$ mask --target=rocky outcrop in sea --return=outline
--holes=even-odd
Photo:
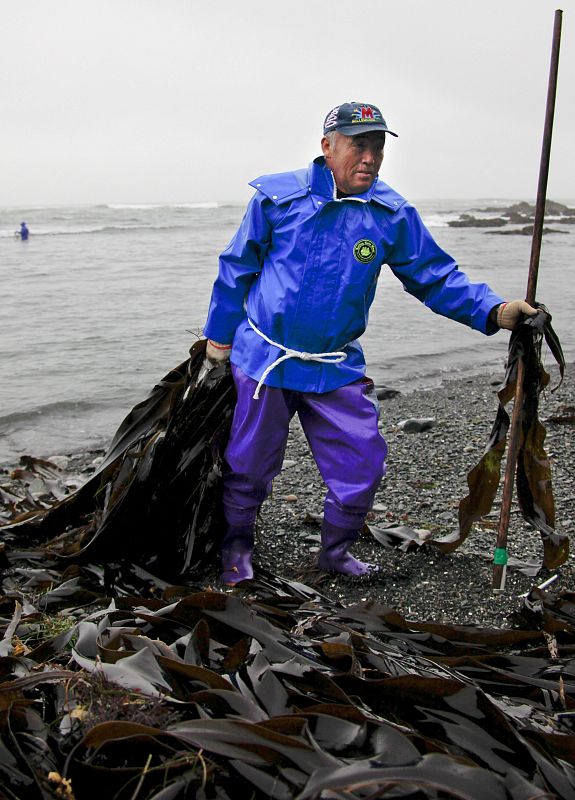
[[[506,208],[490,207],[475,210],[474,213],[462,213],[459,218],[448,222],[449,227],[467,227],[486,228],[486,233],[494,233],[508,235],[532,235],[535,216],[535,206],[527,202],[523,201],[511,205]],[[575,209],[560,203],[550,200],[545,203],[545,220],[554,224],[565,225],[575,225]],[[569,231],[545,227],[543,233],[566,233]],[[491,229],[506,227],[505,231]]]

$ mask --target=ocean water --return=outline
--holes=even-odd
[[[0,265],[2,280],[0,311],[0,464],[13,464],[24,453],[44,456],[106,446],[125,414],[174,366],[184,360],[205,319],[219,252],[226,246],[243,216],[244,205],[209,202],[172,205],[119,205],[0,208]],[[508,336],[504,331],[490,338],[435,315],[403,291],[400,283],[384,267],[366,333],[362,338],[370,375],[376,382],[403,390],[436,385],[445,378],[485,371],[503,375]],[[473,280],[487,282],[501,295],[510,299],[525,296],[531,241],[529,236],[490,235],[483,229],[449,227],[448,221],[480,208],[509,205],[513,201],[488,199],[472,201],[423,201],[415,204],[440,245],[450,253]],[[566,233],[544,236],[541,254],[537,299],[549,306],[568,361],[575,359],[575,336],[570,319],[575,302],[575,228],[555,225]],[[24,219],[28,224],[31,238],[25,243],[13,234]]]

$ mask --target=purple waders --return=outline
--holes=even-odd
[[[291,418],[297,413],[323,479],[328,488],[324,506],[324,519],[329,528],[330,540],[334,529],[345,534],[346,550],[363,524],[385,471],[386,443],[378,429],[378,404],[372,380],[363,379],[323,394],[302,392],[265,386],[261,388],[259,399],[252,399],[257,383],[232,364],[232,369],[237,392],[237,400],[230,437],[224,456],[224,512],[228,528],[222,553],[229,552],[234,529],[242,533],[242,554],[245,550],[245,526],[254,525],[259,507],[271,490],[271,480],[281,472]],[[363,574],[369,568],[347,555],[357,566],[344,570],[348,574]],[[323,551],[319,566],[337,569]],[[224,559],[222,578],[234,567]]]

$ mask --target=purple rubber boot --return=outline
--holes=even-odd
[[[220,578],[225,585],[232,586],[244,580],[249,580],[253,578],[252,555],[254,547],[254,524],[240,526],[228,526],[222,542],[221,551],[221,558],[222,572]]]
[[[359,534],[357,530],[337,527],[324,519],[321,534],[322,548],[317,562],[320,569],[350,576],[361,576],[377,571],[377,567],[361,561],[350,555],[348,551],[357,539]]]

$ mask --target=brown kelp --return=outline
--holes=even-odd
[[[78,490],[43,509],[40,504],[28,503],[29,513],[19,514],[3,530],[5,536],[11,534],[43,540],[54,539],[51,544],[62,557],[76,560],[133,561],[135,552],[139,563],[171,578],[199,570],[214,556],[220,533],[221,458],[235,403],[235,392],[229,366],[209,367],[205,360],[205,340],[200,340],[191,348],[189,359],[170,371],[153,389],[147,398],[133,408],[118,429],[98,469]],[[49,475],[50,465],[27,458],[22,466],[46,479]]]
[[[513,631],[410,622],[391,609],[367,601],[345,608],[308,587],[262,572],[245,594],[188,586],[173,586],[136,571],[118,576],[114,597],[108,596],[104,572],[93,565],[62,569],[62,559],[18,553],[7,558],[27,581],[21,590],[6,569],[0,602],[3,636],[0,646],[0,768],[4,797],[33,799],[50,797],[87,798],[104,791],[117,798],[315,798],[326,797],[485,798],[575,797],[575,660],[575,597],[533,590]],[[41,629],[47,614],[69,622],[65,629],[43,639]]]
[[[447,537],[435,539],[433,543],[445,552],[453,551],[466,539],[474,523],[490,512],[499,486],[502,460],[505,452],[510,419],[505,407],[514,397],[519,359],[524,362],[525,374],[516,477],[517,498],[524,519],[541,533],[544,549],[543,565],[552,570],[566,561],[569,550],[568,537],[554,530],[555,514],[550,463],[544,448],[546,429],[538,417],[539,399],[542,392],[548,385],[551,378],[541,363],[541,350],[543,339],[547,343],[559,366],[562,378],[565,364],[560,343],[551,325],[551,316],[543,304],[538,304],[539,313],[533,317],[527,317],[515,328],[510,337],[506,371],[503,383],[498,392],[499,405],[487,447],[480,461],[467,475],[469,494],[461,500],[459,507],[459,531]]]

